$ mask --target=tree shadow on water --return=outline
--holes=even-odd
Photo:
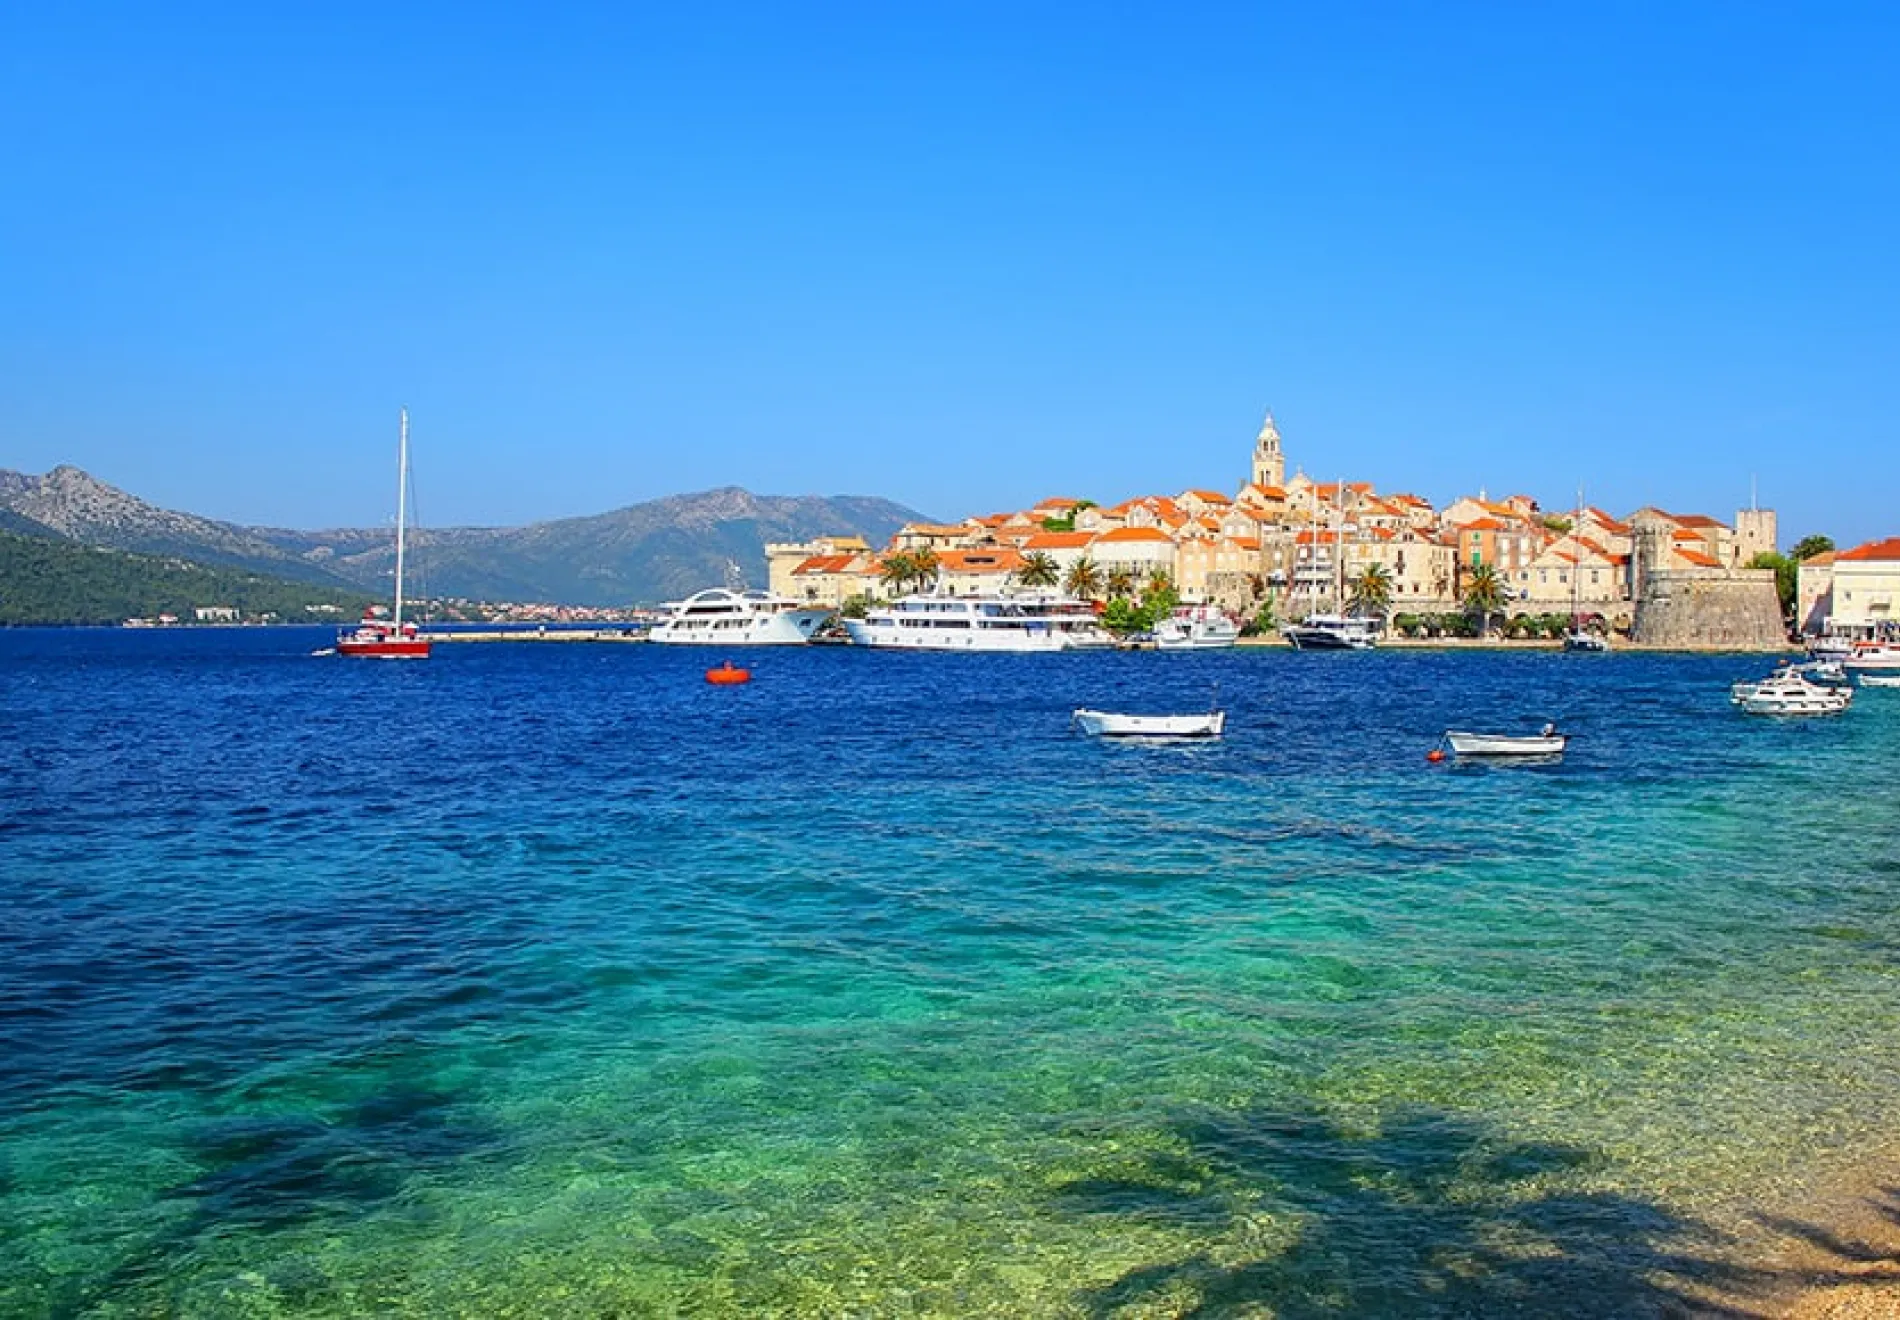
[[[1884,1186],[1861,1200],[1849,1213],[1854,1222],[1844,1225],[1825,1225],[1776,1214],[1756,1214],[1756,1222],[1784,1241],[1791,1240],[1806,1248],[1804,1266],[1797,1267],[1804,1285],[1815,1288],[1851,1288],[1871,1286],[1885,1288],[1894,1301],[1893,1290],[1900,1282],[1900,1187]]]
[[[1412,1318],[1467,1316],[1755,1316],[1722,1298],[1764,1297],[1771,1276],[1718,1258],[1729,1240],[1706,1226],[1637,1198],[1571,1189],[1601,1161],[1580,1147],[1514,1142],[1480,1123],[1440,1111],[1413,1108],[1388,1114],[1376,1131],[1361,1131],[1315,1113],[1260,1110],[1209,1113],[1174,1125],[1182,1150],[1151,1159],[1124,1178],[1072,1182],[1057,1193],[1067,1208],[1084,1214],[1121,1216],[1220,1235],[1228,1246],[1139,1269],[1077,1297],[1083,1311],[1094,1317],[1271,1315],[1281,1320],[1360,1316]]]

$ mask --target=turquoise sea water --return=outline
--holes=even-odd
[[[1865,692],[1844,718],[1752,721],[1728,707],[1725,685],[1764,666],[1743,658],[1527,654],[900,656],[831,649],[753,653],[750,688],[709,688],[699,674],[722,654],[650,646],[462,645],[413,666],[311,659],[320,636],[293,631],[0,633],[0,1315],[1284,1315],[1641,1314],[1667,1311],[1687,1282],[1730,1281],[1752,1207],[1787,1201],[1874,1139],[1900,1093],[1899,693]],[[1070,708],[1193,709],[1216,683],[1232,717],[1218,746],[1101,745],[1067,731]],[[1553,717],[1578,736],[1558,766],[1432,767],[1423,758],[1446,726],[1531,728]]]

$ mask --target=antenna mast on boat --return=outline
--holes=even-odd
[[[403,588],[405,545],[405,504],[407,488],[408,450],[408,428],[406,406],[401,411],[399,447],[399,489],[396,546],[394,607],[394,625],[399,635],[403,620]]]

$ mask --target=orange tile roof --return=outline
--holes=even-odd
[[[1674,521],[1684,527],[1721,528],[1726,527],[1720,521],[1705,515],[1684,515],[1675,517]]]
[[[1256,550],[1260,548],[1261,542],[1259,537],[1243,536],[1227,538],[1227,542],[1242,550]]]
[[[1834,564],[1838,556],[1835,551],[1827,551],[1812,556],[1799,562],[1804,566],[1826,567]]]
[[[1230,498],[1218,492],[1200,489],[1191,489],[1184,494],[1192,495],[1206,502],[1224,504],[1231,503]]]
[[[1251,483],[1243,489],[1243,493],[1250,491],[1255,492],[1265,498],[1272,500],[1283,500],[1287,497],[1284,487],[1264,485],[1257,483]]]
[[[969,574],[982,573],[1007,573],[1022,567],[1023,557],[1014,550],[971,551],[959,550],[937,551],[937,560],[940,571]]]
[[[1152,542],[1168,543],[1170,539],[1166,534],[1155,528],[1137,527],[1126,527],[1112,530],[1101,534],[1096,540],[1102,543],[1119,543]]]
[[[1495,531],[1504,530],[1506,524],[1493,517],[1485,516],[1463,525],[1465,531]]]
[[[1859,562],[1900,560],[1900,536],[1875,542],[1869,542],[1848,551],[1836,553],[1837,561]]]
[[[1094,538],[1094,534],[1086,531],[1073,532],[1042,532],[1029,536],[1021,543],[1023,549],[1033,551],[1040,550],[1045,551],[1086,547]]]
[[[1703,567],[1721,567],[1720,561],[1702,552],[1678,548],[1675,553],[1681,558],[1696,566]]]
[[[792,571],[796,574],[838,573],[845,571],[856,557],[852,555],[833,555],[831,556],[814,556],[803,561]]]

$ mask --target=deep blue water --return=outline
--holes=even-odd
[[[1263,1307],[1275,1314],[1485,1314],[1561,1295],[1575,1313],[1631,1315],[1669,1306],[1675,1277],[1717,1278],[1749,1207],[1790,1201],[1869,1139],[1900,1092],[1900,865],[1893,848],[1900,693],[1867,692],[1838,720],[1758,722],[1730,709],[1726,683],[1764,668],[1750,658],[1469,653],[901,656],[830,648],[749,653],[750,687],[705,685],[716,652],[639,645],[445,644],[423,665],[311,658],[324,634],[289,630],[0,632],[0,1314],[1142,1314]],[[1232,715],[1219,745],[1102,745],[1068,731],[1071,708],[1193,710],[1216,691]],[[1576,736],[1558,765],[1432,766],[1423,759],[1447,726],[1531,729],[1553,718]]]

